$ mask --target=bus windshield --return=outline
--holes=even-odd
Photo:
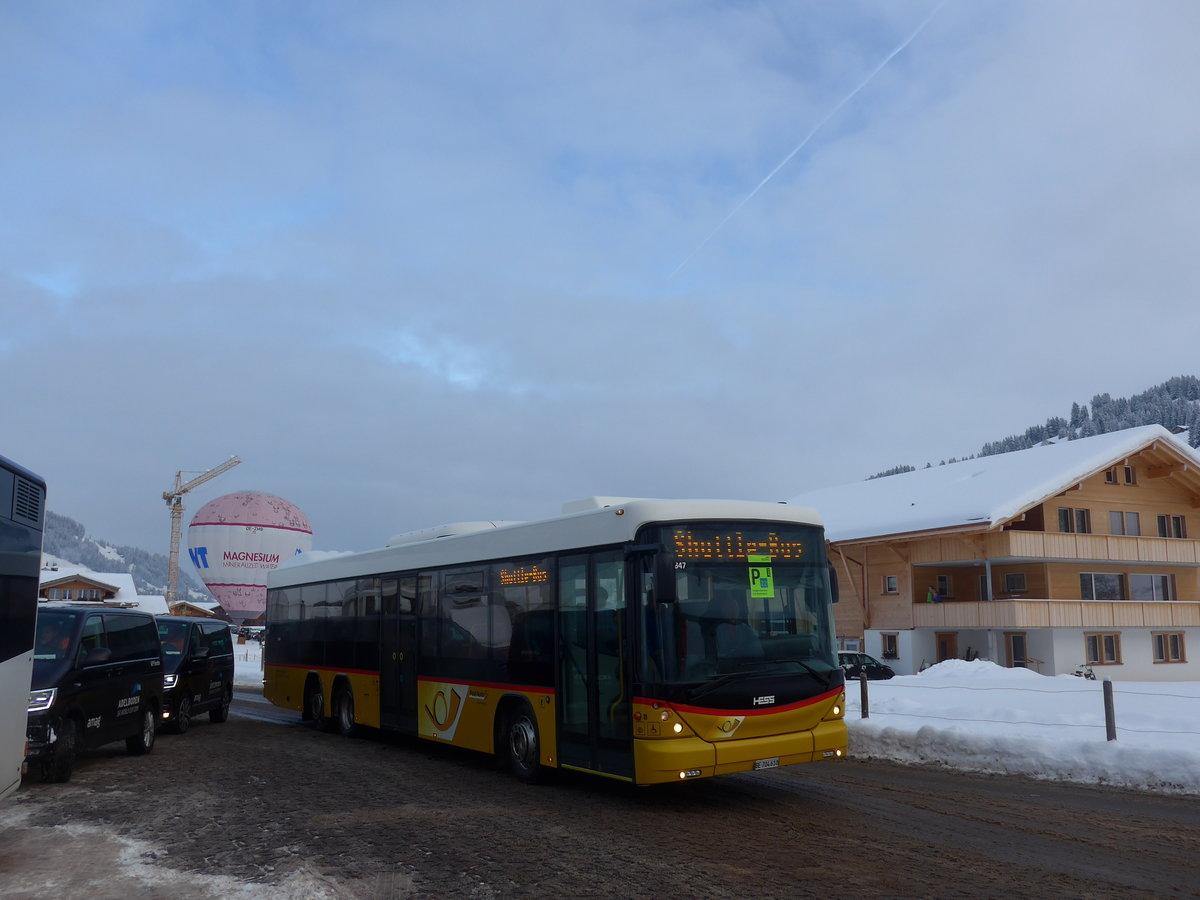
[[[692,683],[735,673],[786,674],[806,672],[822,679],[835,668],[829,601],[828,573],[824,566],[806,564],[772,565],[768,585],[752,585],[746,564],[690,563],[673,569],[673,583],[660,593],[662,601],[648,604],[643,659],[646,679],[663,683]]]

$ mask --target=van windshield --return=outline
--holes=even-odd
[[[61,661],[67,659],[71,653],[73,637],[77,628],[79,614],[65,611],[40,610],[37,619],[34,660],[39,661]]]
[[[164,661],[169,666],[172,661],[181,660],[188,648],[188,641],[191,624],[186,622],[170,622],[158,620],[158,631],[162,646],[162,654]],[[175,671],[172,667],[167,671]]]

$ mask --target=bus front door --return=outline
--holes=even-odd
[[[623,556],[617,551],[563,558],[559,567],[559,662],[561,691],[558,700],[559,765],[628,778],[633,776],[630,684],[629,680]]]

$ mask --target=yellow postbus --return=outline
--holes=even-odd
[[[759,502],[595,498],[565,507],[563,516],[529,523],[465,523],[398,536],[381,549],[349,554],[307,554],[269,575],[264,663],[266,698],[316,724],[349,734],[360,727],[405,733],[490,754],[522,780],[535,781],[548,769],[575,769],[642,785],[692,779],[842,757],[846,748],[843,674],[836,658],[832,610],[836,582],[826,559],[821,521],[813,510]]]

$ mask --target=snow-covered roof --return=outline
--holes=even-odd
[[[110,605],[120,604],[129,608],[138,608],[155,615],[167,614],[168,610],[165,598],[160,595],[138,595],[132,574],[126,572],[112,573],[95,572],[85,566],[59,565],[55,568],[45,568],[40,571],[39,584],[43,586],[58,583],[76,578],[82,578],[115,588],[115,596],[106,602]],[[79,601],[85,603],[94,602],[99,605],[99,601]]]
[[[1200,471],[1200,455],[1160,425],[1151,425],[1070,441],[1065,441],[808,492],[789,499],[789,504],[815,507],[825,520],[827,537],[834,542],[889,535],[976,525],[983,528],[996,526],[1099,471],[1106,469],[1157,442],[1191,463],[1194,470]]]

